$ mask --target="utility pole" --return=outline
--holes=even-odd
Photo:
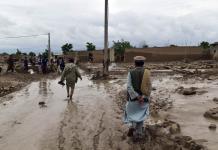
[[[48,33],[48,62],[50,65],[51,56],[51,52],[50,39],[50,33]]]
[[[108,76],[109,74],[108,70],[109,66],[108,50],[108,14],[109,10],[108,5],[108,0],[105,0],[105,20],[104,24],[105,22],[104,33],[104,55],[103,70],[103,76]]]

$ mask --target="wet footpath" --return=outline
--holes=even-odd
[[[51,80],[49,79],[44,79],[38,82],[34,82],[29,85],[20,91],[0,98],[4,102],[0,104],[0,150],[62,150],[79,149],[88,150],[92,149],[97,150],[108,149],[118,149],[121,147],[125,149],[129,149],[128,144],[122,139],[123,131],[121,115],[122,113],[113,100],[113,96],[109,94],[110,89],[108,89],[107,83],[94,83],[84,76],[82,81],[79,81],[76,87],[72,103],[67,101],[65,88],[57,84],[58,79]],[[46,103],[43,105],[39,105],[40,102]]]

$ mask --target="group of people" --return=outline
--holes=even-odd
[[[146,69],[144,69],[144,63],[146,58],[142,56],[137,56],[134,58],[135,68],[129,71],[127,79],[127,102],[125,108],[123,122],[130,125],[129,126],[128,136],[132,137],[133,141],[136,142],[141,140],[144,136],[144,127],[143,129],[144,122],[149,116],[149,105],[151,90],[152,85],[151,87],[150,71]],[[71,58],[63,71],[59,84],[64,85],[64,81],[66,80],[67,94],[67,98],[68,96],[70,101],[72,98],[75,86],[78,80],[79,77],[82,81],[82,79],[81,75],[78,70],[72,59]]]
[[[61,58],[51,59],[49,64],[49,60],[45,57],[39,57],[35,59],[32,58],[32,57],[28,59],[27,55],[25,58],[20,61],[21,63],[20,65],[22,70],[25,72],[28,72],[29,68],[29,65],[34,66],[37,64],[39,72],[43,72],[41,73],[45,74],[51,71],[53,72],[57,71],[59,72],[63,72],[65,67],[65,62],[64,58]],[[6,72],[13,72],[15,71],[15,67],[16,61],[15,59],[11,54],[7,60],[7,68]],[[56,62],[56,66],[55,64]]]

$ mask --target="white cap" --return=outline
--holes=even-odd
[[[147,59],[143,56],[135,56],[134,59],[136,61],[145,61]]]

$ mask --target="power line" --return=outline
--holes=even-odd
[[[17,38],[24,38],[31,37],[35,37],[47,35],[49,34],[39,34],[37,35],[26,35],[20,36],[16,36],[12,37],[14,36],[10,37],[1,37],[0,39],[4,39]]]

